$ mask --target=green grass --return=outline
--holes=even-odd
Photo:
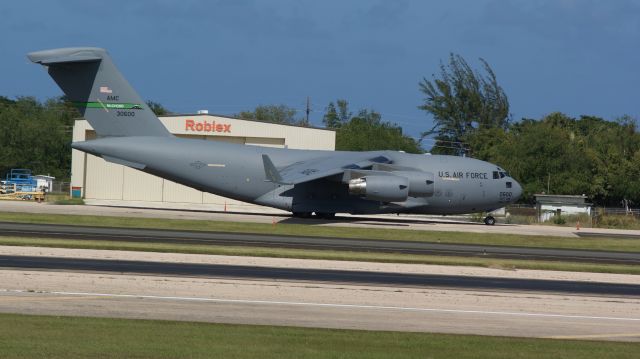
[[[83,205],[84,203],[83,198],[71,198],[68,194],[64,193],[48,193],[46,196],[46,201],[58,205]]]
[[[84,205],[84,202],[82,198],[68,198],[64,199],[60,199],[53,202],[54,204],[59,205]]]
[[[597,226],[603,228],[610,228],[627,229],[640,230],[640,218],[632,216],[624,215],[606,215],[604,216],[600,216],[597,221]]]
[[[0,348],[2,358],[247,358],[312,358],[518,358],[636,358],[640,348],[636,343],[603,342],[438,334],[281,327],[142,320],[70,317],[36,316],[9,314],[0,314]]]
[[[347,261],[359,261],[391,263],[425,264],[471,266],[511,270],[520,269],[552,270],[565,271],[629,274],[640,275],[640,266],[573,262],[520,260],[473,257],[438,256],[390,253],[337,251],[259,247],[203,245],[142,242],[101,241],[94,241],[66,239],[50,239],[15,237],[0,237],[0,245],[90,249],[105,250],[118,250],[199,254],[267,257],[276,258],[321,259]]]
[[[581,238],[485,233],[453,232],[423,231],[392,228],[364,228],[310,225],[306,224],[288,224],[280,223],[276,225],[244,222],[230,222],[203,220],[193,220],[96,216],[0,212],[0,221],[5,221],[29,223],[48,223],[93,226],[166,229],[267,234],[313,236],[347,238],[356,238],[466,244],[520,246],[525,247],[599,250],[633,252],[640,252],[640,240],[599,237]]]

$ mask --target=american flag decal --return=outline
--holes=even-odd
[[[109,87],[105,86],[101,86],[99,90],[101,93],[105,93],[110,94],[112,93],[112,91]]]

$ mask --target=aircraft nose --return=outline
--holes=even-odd
[[[522,188],[520,184],[516,181],[514,181],[512,190],[513,194],[513,198],[512,196],[513,202],[514,202],[518,200],[522,194]]]

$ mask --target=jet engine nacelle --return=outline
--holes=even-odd
[[[434,174],[429,172],[405,171],[393,171],[395,175],[407,178],[409,183],[409,196],[416,197],[428,197],[433,196],[434,192]]]
[[[391,176],[367,176],[359,178],[353,179],[349,181],[349,194],[361,196],[369,200],[374,200],[386,202],[402,202],[406,201],[409,194],[409,181],[407,177]]]

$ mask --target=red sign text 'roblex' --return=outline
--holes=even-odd
[[[231,124],[216,124],[215,121],[210,123],[206,121],[201,122],[197,122],[191,119],[186,119],[185,124],[185,131],[204,132],[218,132],[231,133]]]

